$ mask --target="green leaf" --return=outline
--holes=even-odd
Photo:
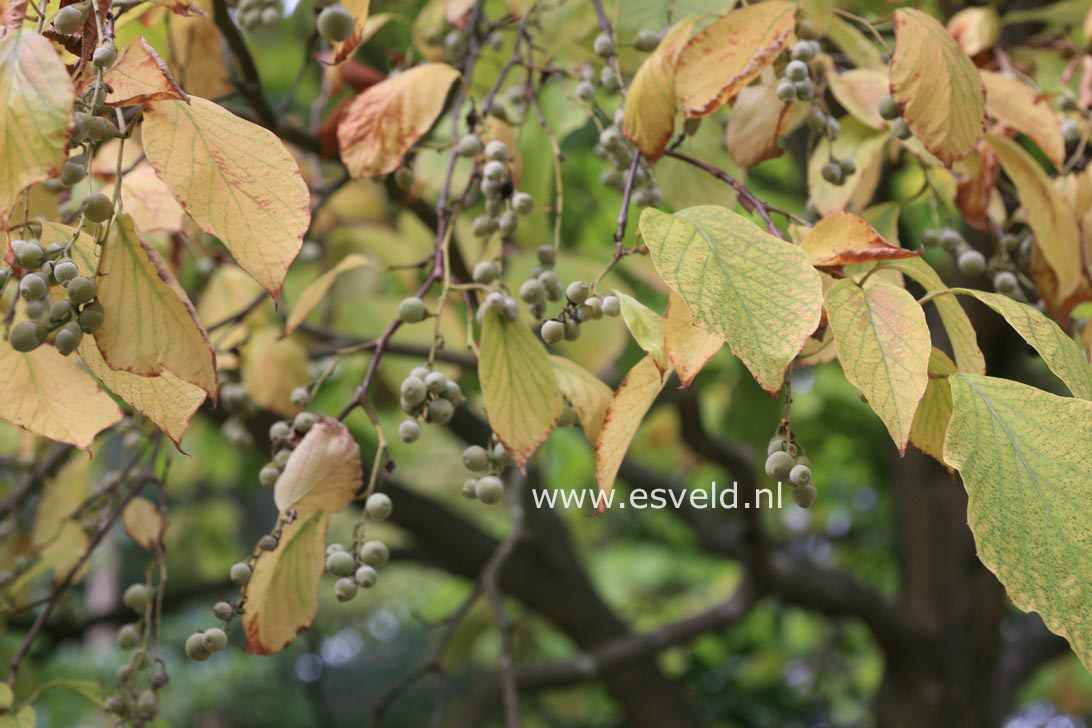
[[[1060,397],[1009,380],[959,373],[950,378],[954,410],[945,442],[944,459],[959,470],[968,493],[968,521],[974,535],[980,560],[1000,579],[1013,603],[1025,611],[1037,611],[1051,630],[1065,637],[1084,664],[1092,668],[1092,580],[1085,578],[1092,559],[1092,509],[1092,481],[1088,476],[1092,452],[1092,402]]]
[[[648,207],[641,215],[639,226],[641,235],[649,247],[655,267],[668,286],[683,299],[696,325],[726,340],[733,352],[741,359],[764,389],[772,393],[780,390],[786,368],[818,326],[822,307],[822,283],[806,252],[759,229],[749,219],[719,206],[698,206],[670,215]]]
[[[523,467],[533,452],[544,442],[562,414],[563,400],[547,350],[522,320],[511,321],[491,310],[486,314],[483,324],[478,372],[486,410],[490,424],[518,467]]]
[[[653,357],[661,371],[666,370],[669,366],[664,344],[664,318],[650,309],[633,297],[616,290],[613,292],[620,299],[622,317],[627,327],[641,349]]]
[[[31,184],[41,181],[57,171],[63,162],[67,133],[74,96],[73,87],[64,64],[48,40],[31,29],[17,28],[0,39],[0,227],[7,227],[7,220],[22,191]]]
[[[1087,400],[1092,400],[1092,366],[1084,357],[1079,347],[1057,324],[1035,308],[1000,294],[971,289],[955,288],[952,293],[972,296],[998,313],[1038,352],[1051,371],[1063,381],[1074,396]]]
[[[826,307],[839,358],[847,379],[863,393],[873,410],[880,416],[900,451],[905,450],[915,412],[928,384],[928,363],[931,349],[929,331],[922,308],[905,289],[880,281],[862,287],[850,279],[843,279],[834,284],[826,293]]]
[[[285,526],[277,550],[270,552],[257,552],[251,580],[242,591],[247,601],[243,618],[243,626],[247,641],[246,651],[253,654],[275,654],[292,642],[296,636],[312,623],[318,608],[317,589],[324,571],[326,533],[330,514],[318,510]]]

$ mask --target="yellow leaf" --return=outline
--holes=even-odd
[[[95,377],[109,390],[147,417],[179,446],[191,418],[206,398],[205,392],[199,387],[182,380],[167,370],[156,376],[144,376],[110,368],[103,359],[96,345],[89,337],[85,337],[78,349],[80,358]]]
[[[733,98],[777,58],[794,36],[796,4],[779,0],[773,0],[730,11],[716,20],[691,39],[679,55],[675,75],[676,91],[687,117],[699,117],[711,114]]]
[[[585,434],[591,442],[595,442],[599,434],[604,417],[613,395],[609,387],[585,368],[565,357],[551,355],[550,359],[561,392],[570,402],[578,417]]]
[[[631,82],[624,105],[623,132],[653,164],[660,158],[674,130],[677,103],[675,89],[675,70],[678,57],[689,39],[697,18],[693,17],[679,22],[668,32],[654,51],[645,59]]]
[[[922,308],[908,291],[881,281],[864,288],[851,279],[843,279],[834,284],[826,293],[826,309],[838,356],[847,379],[863,393],[871,407],[880,417],[901,452],[905,450],[915,412],[928,384],[928,363],[931,349],[929,331]]]
[[[666,383],[667,377],[659,368],[651,356],[646,356],[632,368],[617,390],[608,408],[596,444],[596,477],[600,492],[606,493],[611,491],[619,469],[627,451],[643,419]]]
[[[271,301],[266,300],[248,314],[242,316],[263,293],[262,287],[236,265],[220,265],[213,273],[201,294],[197,307],[199,319],[211,329],[209,336],[217,352],[224,352],[242,344],[248,336],[248,326],[272,325],[274,316]],[[228,324],[223,323],[235,319],[239,322]]]
[[[1063,169],[1065,161],[1065,145],[1061,131],[1061,122],[1049,105],[1032,87],[1014,78],[990,71],[980,71],[986,91],[986,106],[988,115],[1009,127],[1030,137],[1054,164],[1057,169]]]
[[[799,244],[811,256],[813,265],[824,267],[842,266],[852,264],[910,258],[921,253],[893,245],[886,240],[862,217],[849,212],[838,212],[823,218]]]
[[[664,323],[664,342],[666,353],[671,365],[679,377],[683,388],[689,387],[693,380],[704,366],[726,343],[723,339],[694,325],[692,317],[683,299],[672,291],[667,306]]]
[[[492,310],[485,315],[482,330],[478,374],[482,389],[484,405],[490,424],[518,467],[523,468],[533,452],[546,440],[562,413],[563,400],[549,356],[541,342],[521,320],[510,321]]]
[[[56,173],[64,161],[67,132],[74,98],[74,90],[66,69],[50,42],[29,28],[19,28],[0,38],[0,227],[7,227],[8,216],[25,188]]]
[[[869,204],[878,184],[883,165],[883,151],[887,138],[886,134],[870,128],[850,117],[843,117],[840,121],[843,130],[830,148],[825,144],[819,145],[810,157],[807,172],[808,190],[818,212],[824,216],[850,208],[861,209]],[[857,169],[853,174],[846,176],[843,184],[839,186],[832,185],[824,180],[821,173],[822,166],[829,161],[832,154],[837,159],[850,158],[856,163]]]
[[[333,64],[339,64],[349,58],[365,38],[365,33],[369,16],[370,0],[342,0],[341,5],[353,15],[355,22],[353,31],[349,38],[343,41],[332,41],[334,53]]]
[[[888,122],[880,116],[878,108],[881,101],[890,91],[890,81],[886,69],[874,68],[857,68],[838,73],[831,67],[826,77],[835,98],[854,118],[873,129],[882,130],[887,128]]]
[[[165,526],[163,517],[157,506],[147,499],[140,497],[135,497],[124,508],[121,515],[125,531],[134,542],[147,551],[155,551]]]
[[[310,313],[324,298],[329,291],[338,276],[348,271],[371,265],[366,257],[354,253],[347,256],[335,266],[321,275],[303,291],[298,302],[285,322],[284,335],[287,336],[294,332]]]
[[[881,51],[873,41],[853,25],[839,17],[834,16],[826,29],[826,36],[852,61],[853,65],[859,68],[887,68]]]
[[[639,231],[650,250],[653,263],[666,284],[684,300],[697,326],[726,340],[733,352],[740,358],[766,392],[779,392],[786,368],[819,324],[822,305],[821,280],[804,250],[770,235],[741,215],[717,206],[698,206],[670,215],[649,207],[641,212]]]
[[[305,517],[299,518],[284,527],[277,550],[270,552],[258,552],[251,580],[242,590],[247,602],[243,617],[243,626],[247,641],[246,651],[252,654],[268,655],[278,652],[292,642],[296,636],[311,624],[318,609],[317,589],[324,570],[326,532],[330,515],[322,511],[316,511]]]
[[[1092,499],[1092,482],[1088,475],[1092,452],[1092,402],[1056,396],[1016,382],[976,375],[958,374],[950,378],[954,409],[945,442],[944,459],[958,469],[968,494],[968,522],[973,533],[979,559],[999,578],[1012,602],[1022,610],[1038,612],[1050,629],[1066,638],[1085,665],[1092,667],[1092,580],[1087,578],[1087,565],[1092,562],[1092,518],[1086,504]]]
[[[59,354],[53,346],[43,346],[27,354],[18,353],[5,342],[0,347],[0,370],[5,374],[0,379],[0,417],[32,433],[88,450],[96,434],[119,421],[123,414],[114,402],[76,362]]]
[[[977,68],[939,22],[921,11],[903,7],[895,12],[896,46],[891,65],[891,86],[892,94],[913,134],[933,154],[947,165],[969,154],[984,131],[985,109],[985,92]]]
[[[167,371],[215,396],[218,386],[214,354],[203,326],[198,322],[196,313],[185,292],[154,248],[143,240],[127,214],[120,214],[114,222],[109,239],[103,248],[98,284],[98,298],[103,305],[105,316],[103,324],[95,333],[95,339],[104,359],[111,368],[146,376],[153,376]]]
[[[1000,37],[1001,27],[1001,20],[994,8],[990,7],[969,7],[958,12],[949,19],[947,26],[947,31],[956,41],[965,53],[969,56],[973,56],[992,47]]]
[[[110,90],[105,99],[107,105],[122,107],[140,105],[156,101],[175,100],[187,100],[187,96],[174,80],[163,60],[142,35],[131,40],[122,50],[116,62],[104,75],[103,79]]]
[[[1015,185],[1029,224],[1035,236],[1036,245],[1043,257],[1058,279],[1058,297],[1062,300],[1078,289],[1082,281],[1081,237],[1075,213],[1033,157],[1012,140],[991,133],[985,140],[995,152],[1002,167]]]
[[[788,132],[798,109],[802,109],[804,105],[785,104],[778,98],[774,86],[763,83],[741,89],[732,109],[725,135],[726,148],[733,160],[743,168],[748,168],[768,159],[780,156],[783,150],[779,142]]]
[[[73,517],[88,495],[88,479],[90,475],[91,458],[77,456],[69,460],[56,475],[48,479],[44,485],[32,527],[31,544],[39,550],[39,557],[30,573],[20,574],[28,584],[36,575],[52,571],[55,583],[62,581],[77,564],[86,551],[89,540],[79,520]],[[14,591],[19,591],[18,586],[13,584]]]
[[[307,351],[299,342],[292,338],[282,339],[278,328],[271,326],[253,332],[242,353],[242,381],[251,400],[259,407],[285,417],[291,417],[300,411],[300,407],[291,402],[291,393],[295,388],[307,385],[310,379]]]
[[[946,465],[943,456],[944,441],[952,411],[952,399],[948,377],[957,371],[956,366],[947,355],[933,347],[929,360],[929,380],[921,401],[915,413],[910,432],[909,439],[912,444],[941,463]]]
[[[985,361],[982,353],[978,346],[976,333],[967,314],[954,296],[940,295],[932,299],[947,333],[959,371],[980,374],[985,373]],[[887,264],[891,268],[911,277],[924,288],[927,294],[937,291],[946,291],[948,288],[930,265],[920,258],[912,258],[904,260],[891,262]]]
[[[631,296],[615,290],[614,294],[620,299],[622,317],[631,334],[640,347],[654,359],[661,370],[666,370],[669,365],[664,346],[664,318]]]
[[[136,229],[144,231],[153,231],[160,230],[178,232],[183,230],[185,212],[147,161],[140,161],[123,175],[121,186],[121,198],[124,202],[124,209],[132,218]]]
[[[211,101],[194,96],[189,102],[168,101],[152,103],[144,112],[142,141],[147,158],[177,200],[205,232],[220,238],[240,265],[274,296],[278,298],[287,269],[297,254],[310,221],[310,195],[295,161],[274,133],[242,119]]]
[[[275,485],[274,500],[281,513],[285,514],[293,509],[301,518],[314,511],[337,513],[349,504],[363,484],[362,469],[359,446],[342,423],[332,417],[317,415],[315,423],[293,451]]]
[[[426,63],[403,72],[369,88],[354,98],[348,105],[337,131],[341,158],[352,178],[372,177],[392,172],[400,165],[403,156],[431,127],[443,109],[448,92],[460,75],[456,69],[443,63]]]
[[[170,68],[174,76],[189,93],[204,98],[218,98],[234,90],[221,48],[222,37],[212,18],[212,3],[208,0],[202,0],[195,4],[203,13],[186,16],[171,14],[167,20],[168,47],[171,51]]]

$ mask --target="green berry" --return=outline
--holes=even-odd
[[[884,120],[893,121],[900,117],[900,110],[897,104],[891,95],[885,95],[881,100],[878,109],[880,115]]]
[[[807,19],[803,19],[798,24],[796,32],[799,38],[807,40],[814,40],[819,37],[818,32],[813,23]]]
[[[796,463],[789,473],[789,480],[793,486],[804,486],[810,484],[812,479],[812,471],[808,465]]]
[[[582,303],[590,294],[591,289],[589,284],[584,281],[574,281],[566,287],[566,296],[570,302],[578,304]]]
[[[509,156],[508,148],[501,140],[491,140],[485,147],[485,155],[487,159],[497,161],[507,161]]]
[[[541,332],[541,336],[546,344],[552,346],[559,344],[563,340],[565,333],[565,326],[561,322],[554,320],[548,320],[542,323]]]
[[[465,498],[472,499],[476,499],[476,489],[477,479],[470,478],[465,481],[461,488],[461,493]]]
[[[850,158],[844,158],[838,161],[845,179],[855,174],[857,170],[857,166],[854,160]]]
[[[603,314],[610,317],[616,317],[620,315],[621,309],[620,299],[613,295],[607,295],[602,298],[601,309]]]
[[[59,323],[68,319],[71,315],[73,311],[73,305],[68,300],[61,300],[54,303],[50,306],[47,319],[52,323]]]
[[[192,634],[186,639],[185,646],[185,653],[190,660],[197,662],[201,662],[205,661],[210,657],[211,653],[205,645],[203,633],[197,632]]]
[[[305,434],[313,427],[316,421],[316,418],[314,414],[309,412],[302,412],[297,414],[293,421],[293,426],[296,431]]]
[[[275,551],[279,544],[279,539],[275,536],[269,534],[265,534],[257,541],[257,549],[264,551]]]
[[[792,496],[795,503],[800,507],[806,509],[813,505],[817,496],[817,492],[814,486],[810,484],[792,488]]]
[[[86,16],[76,5],[69,5],[59,10],[54,17],[53,22],[54,26],[59,33],[66,35],[72,34],[80,30],[85,22]]]
[[[322,10],[317,19],[317,27],[320,34],[327,40],[333,42],[345,41],[353,34],[355,27],[355,20],[351,12],[341,5],[333,5]]]
[[[327,572],[332,575],[341,577],[350,575],[356,567],[356,563],[354,557],[346,551],[334,551],[326,557],[325,567]]]
[[[835,185],[842,185],[844,182],[844,176],[841,166],[838,162],[832,161],[823,165],[821,172],[821,176],[829,183]]]
[[[23,299],[30,301],[42,300],[48,296],[49,290],[48,284],[40,274],[34,273],[29,273],[23,277],[20,283],[20,294]]]
[[[936,247],[939,243],[940,233],[934,229],[928,229],[923,233],[921,242],[923,247]]]
[[[290,395],[290,401],[295,405],[299,407],[305,407],[309,405],[311,400],[310,394],[307,388],[301,386],[293,389]]]
[[[94,281],[90,278],[83,276],[76,276],[65,286],[68,298],[76,305],[82,305],[90,302],[97,296],[97,287]]]
[[[271,441],[287,439],[291,433],[291,427],[289,423],[283,420],[274,423],[270,428],[269,435]]]
[[[259,481],[263,488],[271,488],[275,485],[281,473],[280,469],[276,465],[269,463],[262,467],[259,473]]]
[[[1064,141],[1066,145],[1071,146],[1077,144],[1080,140],[1082,135],[1080,125],[1072,119],[1066,119],[1062,121],[1061,130]]]
[[[464,157],[472,157],[481,153],[483,149],[483,145],[479,137],[473,134],[469,134],[462,137],[457,144],[457,154]]]
[[[122,649],[129,650],[134,648],[140,644],[142,638],[142,634],[141,630],[137,624],[126,624],[119,629],[116,638],[117,645]]]
[[[471,445],[464,450],[462,454],[462,462],[467,469],[478,472],[485,470],[488,466],[489,460],[487,452],[482,447],[475,445]]]
[[[595,39],[593,43],[593,49],[596,55],[602,58],[610,57],[615,51],[615,45],[611,35],[604,33],[600,33]]]
[[[354,578],[344,577],[338,579],[335,583],[334,588],[335,596],[338,601],[344,603],[352,600],[356,595],[358,590],[358,586]]]
[[[395,185],[400,189],[405,190],[412,188],[415,178],[413,170],[408,167],[402,166],[397,169],[394,174]]]
[[[484,503],[491,505],[499,502],[503,496],[503,484],[501,480],[494,476],[485,476],[477,481],[475,488],[475,492],[476,498]]]
[[[92,58],[92,63],[98,68],[108,68],[114,64],[118,55],[116,47],[112,41],[106,41],[97,47],[93,53]]]
[[[417,421],[413,420],[406,420],[400,423],[398,430],[399,436],[402,441],[406,443],[412,443],[419,439],[421,432],[421,428]]]
[[[65,162],[63,166],[59,177],[61,184],[67,187],[71,187],[77,184],[85,178],[87,173],[87,166],[80,160],[76,159],[72,159]]]
[[[249,582],[252,576],[252,570],[249,564],[242,562],[236,562],[231,568],[229,573],[230,579],[236,586],[244,586]]]
[[[954,254],[956,250],[965,245],[965,241],[959,232],[950,228],[947,228],[940,232],[938,239],[941,246],[946,250]]]
[[[491,180],[503,180],[507,175],[507,168],[504,162],[494,160],[486,163],[482,169],[483,178]]]
[[[906,123],[904,119],[900,118],[894,121],[892,125],[892,129],[896,137],[901,140],[909,139],[913,134],[909,127]]]
[[[104,311],[102,305],[96,301],[93,301],[83,307],[78,316],[78,322],[82,330],[86,333],[92,333],[101,327],[104,321]]]
[[[959,255],[957,262],[957,266],[962,274],[969,277],[979,277],[985,273],[987,262],[985,256],[981,253],[975,250],[968,250]]]
[[[439,395],[446,392],[448,379],[442,372],[435,371],[429,373],[425,379],[425,385],[428,392]]]
[[[144,584],[136,583],[129,586],[123,594],[122,603],[128,608],[136,612],[141,613],[146,609],[150,596],[148,588]]]
[[[778,84],[776,88],[776,94],[781,101],[786,104],[794,102],[797,96],[795,86],[792,82],[785,81]]]
[[[376,540],[371,540],[364,543],[361,547],[359,551],[360,560],[365,564],[377,568],[384,566],[389,561],[389,551],[387,547],[383,542]]]
[[[234,606],[230,602],[222,601],[215,604],[212,609],[214,616],[219,619],[225,621],[229,620],[234,616],[235,610]]]
[[[541,302],[545,297],[545,289],[541,282],[536,279],[530,279],[522,283],[519,292],[520,299],[529,304]]]
[[[356,569],[353,579],[354,583],[359,586],[365,588],[371,588],[378,582],[378,572],[371,566],[367,565],[363,565]]]
[[[799,60],[793,60],[788,63],[784,71],[784,76],[793,82],[802,81],[809,78],[810,73],[807,64]]]
[[[784,451],[776,451],[769,455],[766,461],[765,466],[766,473],[773,479],[777,481],[785,481],[789,476],[792,469],[795,465],[795,460],[790,454]]]
[[[581,80],[575,87],[575,95],[584,102],[591,102],[595,97],[595,87],[593,83],[586,80]]]
[[[994,276],[993,283],[993,287],[997,292],[1011,297],[1017,295],[1020,291],[1019,281],[1015,275],[1009,271],[1000,271]]]
[[[474,282],[484,285],[488,284],[497,279],[498,275],[497,267],[491,261],[481,261],[475,267],[472,274]]]
[[[13,326],[10,333],[9,341],[11,346],[15,351],[23,353],[32,351],[40,346],[42,342],[38,335],[38,325],[32,321],[22,321]]]
[[[812,60],[815,56],[817,51],[816,44],[810,41],[804,40],[800,40],[794,46],[791,55],[792,59],[804,62]]]
[[[424,302],[419,297],[410,297],[402,300],[399,305],[398,310],[399,315],[406,323],[417,323],[425,319],[427,315],[427,309]]]
[[[62,329],[58,331],[54,340],[54,344],[58,352],[64,356],[68,356],[78,348],[83,336],[83,332],[78,323],[73,322],[65,325]]]
[[[525,192],[517,192],[512,195],[511,201],[512,209],[519,214],[524,216],[528,215],[532,212],[534,203],[531,195]]]
[[[793,83],[795,93],[797,98],[802,101],[809,101],[815,98],[815,88],[813,83],[809,78]]]
[[[441,425],[447,424],[451,419],[454,414],[454,406],[448,399],[435,399],[430,402],[426,414],[426,418],[428,422]]]
[[[767,451],[767,455],[771,455],[775,452],[786,450],[786,441],[784,437],[776,436],[769,441]]]
[[[378,521],[385,521],[391,514],[393,510],[393,505],[391,499],[386,494],[380,493],[374,493],[367,498],[365,505],[365,510],[369,518]]]
[[[226,648],[228,641],[227,636],[223,629],[217,627],[213,627],[204,631],[202,640],[206,649],[214,653],[222,650]]]
[[[634,48],[639,51],[644,52],[650,52],[656,48],[660,42],[660,37],[658,33],[648,30],[640,30],[634,41]]]
[[[53,267],[53,274],[58,283],[62,284],[66,284],[79,275],[79,269],[76,263],[69,259],[63,259],[55,263]]]
[[[45,259],[45,252],[40,245],[36,242],[31,241],[19,246],[15,253],[16,262],[23,268],[30,270],[37,270]]]

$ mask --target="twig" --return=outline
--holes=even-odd
[[[712,165],[673,149],[666,149],[665,155],[687,163],[700,169],[731,186],[737,193],[740,199],[740,204],[749,212],[757,214],[764,222],[768,231],[774,236],[784,240],[784,235],[773,222],[770,216],[770,207],[751,192],[747,186],[726,172]]]

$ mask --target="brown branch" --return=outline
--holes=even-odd
[[[50,450],[24,477],[18,487],[0,503],[0,520],[15,511],[31,493],[44,479],[58,470],[75,450],[72,446],[60,443],[56,443]]]
[[[670,148],[665,151],[665,155],[695,166],[732,187],[736,192],[743,207],[746,211],[757,214],[764,222],[768,231],[773,235],[781,239],[785,239],[783,234],[773,222],[770,216],[770,207],[751,192],[747,186],[731,175],[715,166],[676,150]]]

